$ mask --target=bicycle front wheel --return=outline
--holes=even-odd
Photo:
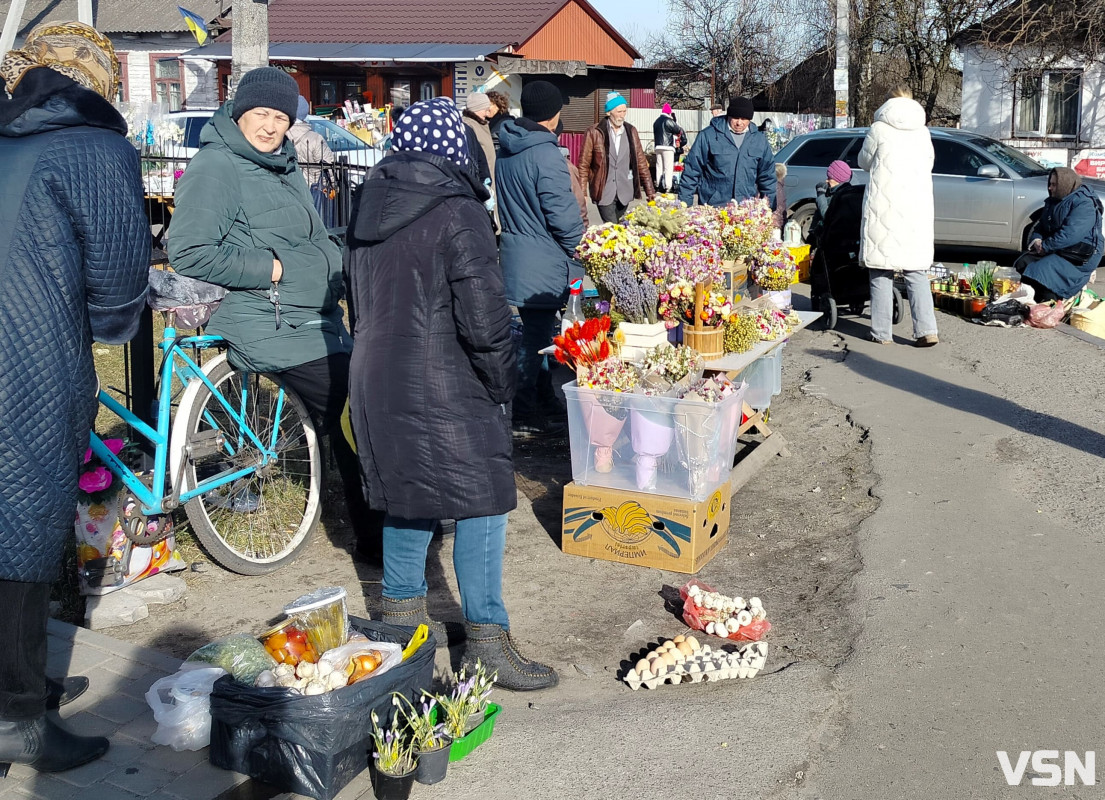
[[[294,560],[308,544],[320,515],[322,461],[316,431],[304,404],[292,390],[283,387],[273,376],[239,371],[222,360],[207,375],[227,405],[203,385],[188,408],[179,411],[187,414],[187,436],[183,483],[186,491],[194,490],[202,481],[218,480],[244,470],[245,474],[192,498],[185,505],[186,514],[201,544],[213,559],[227,569],[245,575],[269,574]],[[262,466],[262,453],[247,434],[247,427],[265,447],[274,449],[277,457]]]

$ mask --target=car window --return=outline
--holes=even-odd
[[[1048,174],[1049,170],[1022,152],[995,140],[977,135],[969,138],[970,142],[993,156],[1022,177],[1028,177]]]
[[[863,147],[864,138],[857,138],[852,140],[846,151],[841,159],[853,169],[859,169],[858,160],[858,156]]]
[[[935,157],[933,169],[933,174],[938,174],[958,176],[977,176],[979,168],[990,162],[977,153],[961,144],[953,141],[933,137],[933,145]]]
[[[369,147],[366,143],[334,123],[324,120],[310,120],[309,122],[313,130],[323,136],[331,150],[336,152],[365,149]]]
[[[843,152],[852,139],[838,136],[809,137],[786,162],[788,166],[820,167],[826,169],[831,162],[840,158]]]
[[[209,121],[209,117],[187,117],[185,123],[184,146],[190,148],[201,148],[200,133],[205,124]]]

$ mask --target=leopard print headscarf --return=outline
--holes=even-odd
[[[120,65],[110,40],[93,28],[80,22],[48,22],[37,25],[29,33],[22,49],[9,51],[0,62],[0,74],[10,95],[28,70],[39,67],[48,67],[68,77],[80,85],[111,101],[115,100],[120,74]]]

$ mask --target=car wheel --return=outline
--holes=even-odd
[[[800,225],[802,241],[807,243],[807,238],[812,221],[816,208],[813,203],[806,203],[793,212],[791,216],[791,220],[796,222]]]

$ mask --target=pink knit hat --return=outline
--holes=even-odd
[[[662,107],[662,113],[666,114],[670,114],[672,110],[670,103],[665,103]]]
[[[849,182],[852,176],[852,171],[848,164],[841,160],[835,160],[827,167],[827,178],[843,183]]]

